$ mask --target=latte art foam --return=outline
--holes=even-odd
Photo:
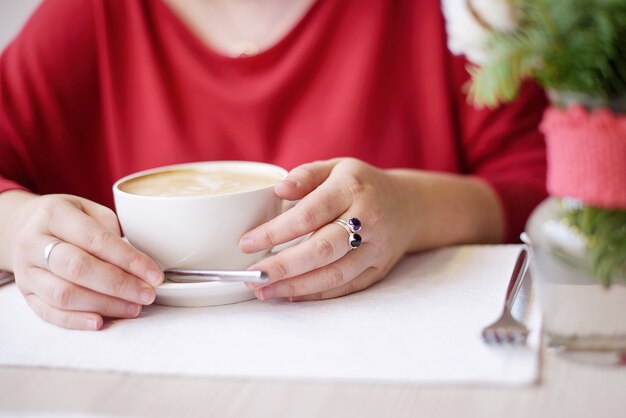
[[[119,185],[119,189],[128,193],[147,196],[182,196],[215,195],[255,190],[270,186],[280,181],[281,177],[268,174],[233,172],[235,171],[206,171],[190,169],[181,169],[179,170],[170,170],[142,176],[124,182]]]

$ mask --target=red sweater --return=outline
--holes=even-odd
[[[70,193],[112,206],[111,184],[121,176],[150,167],[191,161],[231,159],[267,161],[290,169],[302,163],[339,156],[352,156],[382,168],[402,167],[475,175],[487,181],[498,194],[505,214],[506,240],[516,240],[530,211],[545,195],[545,149],[537,127],[545,102],[541,91],[529,85],[516,103],[490,112],[469,107],[463,88],[468,79],[464,60],[449,54],[438,0],[319,0],[300,21],[276,46],[253,57],[229,58],[219,54],[197,38],[160,0],[49,0],[44,2],[0,58],[0,191],[22,187],[37,193]]]

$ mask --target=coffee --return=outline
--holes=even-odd
[[[119,189],[130,194],[149,196],[183,196],[216,195],[255,190],[270,186],[280,181],[282,177],[272,175],[268,173],[252,173],[239,171],[217,170],[175,169],[145,175],[128,180],[119,185]]]

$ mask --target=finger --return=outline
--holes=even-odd
[[[277,183],[274,189],[276,194],[283,199],[292,200],[297,200],[302,198],[315,189],[327,179],[338,160],[332,160],[318,161],[301,165],[291,170],[287,176],[281,182]]]
[[[155,286],[163,282],[163,274],[159,266],[150,258],[119,237],[116,233],[105,227],[72,203],[62,209],[56,210],[50,220],[49,225],[50,233],[62,240],[83,249],[98,258],[111,264],[115,265],[129,273]]]
[[[58,277],[48,271],[35,267],[33,267],[27,270],[28,280],[26,284],[31,292],[37,295],[43,302],[57,309],[68,311],[76,311],[93,312],[105,317],[126,318],[132,318],[138,316],[141,311],[141,305],[134,303],[130,303],[117,298],[97,293],[91,290],[76,285]]]
[[[318,292],[302,296],[296,296],[289,299],[293,302],[308,301],[330,299],[345,296],[349,294],[358,292],[367,288],[373,284],[381,280],[385,275],[379,269],[371,267],[352,280],[339,287],[328,290],[322,292]]]
[[[63,242],[55,246],[48,259],[48,270],[54,274],[70,282],[85,288],[131,302],[146,305],[151,304],[155,298],[155,292],[152,286],[119,268],[95,257],[81,249],[69,243]],[[33,265],[40,265],[37,260],[33,260]],[[41,265],[42,269],[46,267]]]
[[[259,300],[267,300],[275,298],[287,298],[306,295],[325,291],[344,286],[368,268],[374,255],[370,253],[374,247],[370,246],[364,246],[357,251],[352,251],[336,262],[313,271],[308,272],[299,276],[279,281],[255,290],[255,294]]]
[[[64,328],[84,330],[98,330],[102,328],[103,322],[103,318],[98,314],[87,312],[66,311],[55,308],[45,303],[35,294],[30,294],[26,296],[26,301],[35,313],[44,320],[48,322]]]
[[[352,191],[354,187],[339,176],[331,176],[321,185],[303,198],[296,206],[266,223],[245,234],[240,241],[240,249],[245,252],[250,253],[266,249],[302,236],[319,229],[323,226],[335,220],[337,216],[346,211],[352,205]]]
[[[334,262],[345,256],[350,249],[346,239],[347,234],[342,226],[331,223],[317,231],[309,238],[296,246],[288,248],[251,266],[249,270],[259,270],[267,272],[271,283],[306,273]],[[251,287],[261,287],[256,284]]]

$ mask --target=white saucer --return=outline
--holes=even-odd
[[[253,291],[245,286],[243,283],[210,282],[200,283],[177,283],[166,281],[156,288],[156,298],[155,303],[162,305],[181,307],[190,307],[213,306],[237,303],[253,299],[255,298]]]

